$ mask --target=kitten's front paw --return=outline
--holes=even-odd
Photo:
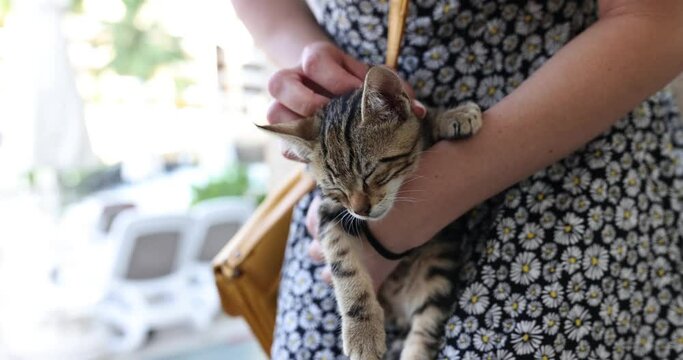
[[[360,319],[350,319],[342,324],[342,335],[344,354],[348,356],[351,360],[381,360],[386,351],[386,338],[384,324],[383,310],[380,307],[378,311],[373,311],[366,320]]]
[[[482,114],[479,106],[471,102],[470,102],[447,111],[440,115],[439,120],[439,137],[445,139],[458,139],[468,137],[475,134],[482,127]]]

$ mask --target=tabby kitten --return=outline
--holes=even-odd
[[[402,346],[392,352],[393,356],[412,360],[433,358],[446,319],[452,311],[453,284],[458,268],[456,242],[437,236],[405,257],[376,296],[368,273],[361,261],[361,251],[369,235],[365,221],[377,220],[385,215],[399,197],[399,187],[416,168],[420,153],[439,140],[463,138],[475,134],[482,125],[481,112],[477,105],[470,103],[445,111],[430,110],[422,121],[413,114],[410,101],[397,75],[386,67],[376,66],[368,71],[362,88],[335,99],[313,116],[299,121],[262,126],[262,128],[283,137],[296,155],[308,162],[323,195],[319,212],[320,225],[319,234],[325,257],[331,268],[335,293],[342,322],[343,352],[353,360],[380,360],[386,352],[384,317],[406,335]]]

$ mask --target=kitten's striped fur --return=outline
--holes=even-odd
[[[285,138],[295,154],[310,163],[310,168],[323,194],[320,210],[320,238],[326,259],[331,268],[336,297],[342,321],[343,350],[353,360],[380,360],[386,352],[384,319],[404,330],[406,337],[401,350],[388,352],[392,356],[413,360],[433,358],[446,318],[452,312],[453,284],[458,269],[456,242],[437,236],[405,258],[382,287],[379,296],[375,296],[370,278],[361,261],[362,248],[367,246],[365,228],[360,222],[381,218],[400,197],[399,187],[415,169],[421,152],[439,140],[463,138],[474,134],[482,125],[479,107],[471,103],[446,111],[429,110],[425,119],[420,120],[412,112],[409,98],[402,89],[401,82],[394,72],[384,67],[372,67],[366,76],[363,88],[335,99],[312,117],[298,121],[261,127]]]

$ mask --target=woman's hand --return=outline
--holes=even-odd
[[[338,96],[362,86],[364,77],[368,67],[344,52],[329,42],[316,42],[304,47],[299,66],[278,71],[271,78],[268,85],[268,90],[275,100],[270,106],[267,117],[270,124],[295,120],[312,115],[329,101],[331,97]]]

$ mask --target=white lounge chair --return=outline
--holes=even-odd
[[[150,331],[176,324],[189,322],[197,326],[198,320],[195,316],[187,281],[188,275],[189,234],[192,227],[192,219],[185,215],[170,215],[146,216],[131,210],[122,213],[114,219],[109,236],[112,240],[117,242],[115,259],[107,294],[96,312],[99,319],[118,332],[111,341],[111,351],[122,352],[134,350],[144,343]]]
[[[194,220],[189,253],[190,258],[189,283],[194,306],[197,312],[196,316],[199,320],[197,324],[200,328],[207,327],[219,312],[220,302],[211,265],[212,260],[228,241],[239,229],[253,211],[256,205],[254,199],[243,197],[225,197],[205,201],[192,208],[190,212]]]

